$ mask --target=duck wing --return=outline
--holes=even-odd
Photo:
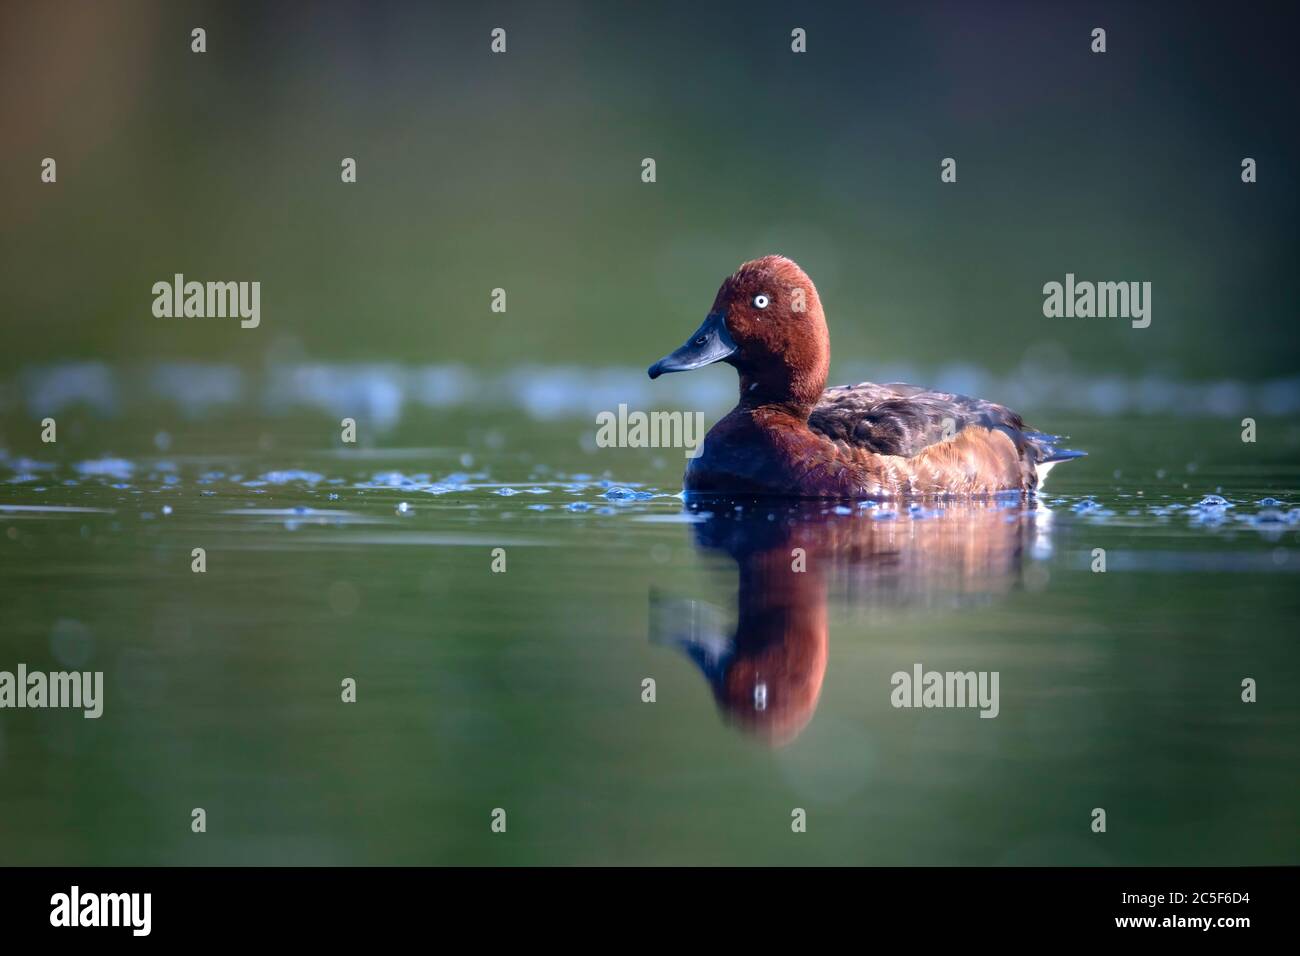
[[[954,393],[941,392],[901,383],[885,384],[865,383],[827,388],[809,418],[809,428],[837,443],[879,454],[910,458],[972,424],[1006,433],[1022,456],[1036,463],[1064,460],[1084,454],[1056,448],[1058,437],[1044,434],[1027,427],[1018,413],[1002,405]]]

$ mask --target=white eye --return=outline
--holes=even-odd
[[[757,308],[764,309],[769,305],[770,301],[769,297],[765,294],[757,294],[753,300],[753,305]]]

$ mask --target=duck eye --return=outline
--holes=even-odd
[[[765,294],[757,294],[753,300],[753,305],[759,309],[764,309],[769,305],[770,301],[769,297]]]

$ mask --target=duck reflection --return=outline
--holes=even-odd
[[[722,713],[730,722],[776,746],[793,740],[811,720],[818,703],[829,655],[828,596],[832,589],[851,607],[949,606],[990,601],[1020,585],[1026,553],[1042,556],[1050,549],[1050,513],[1032,501],[962,503],[931,509],[837,507],[824,502],[769,505],[712,499],[693,501],[688,507],[700,517],[693,530],[698,548],[728,556],[738,566],[737,619],[729,634],[725,611],[703,602],[651,596],[651,641],[680,648],[697,664],[708,681]]]

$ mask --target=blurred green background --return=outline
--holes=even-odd
[[[1160,372],[1193,381],[1295,374],[1296,146],[1292,11],[1218,4],[947,3],[910,5],[598,4],[31,2],[9,0],[0,11],[0,265],[1,369],[70,358],[194,358],[254,361],[279,344],[318,359],[647,364],[680,342],[704,313],[720,280],[745,258],[776,251],[799,260],[819,286],[830,322],[838,368],[961,360],[1004,374],[1034,347],[1063,351],[1085,371]],[[1045,320],[1040,287],[1070,271],[1084,279],[1153,282],[1154,324],[1139,332],[1120,320]],[[189,278],[261,280],[263,325],[153,318],[151,285],[181,271]],[[507,28],[508,53],[490,53],[489,30]],[[958,183],[939,183],[941,158],[958,160]],[[40,183],[40,160],[58,159],[58,184]],[[1108,29],[1108,53],[1089,52],[1092,27]],[[342,157],[358,159],[359,182],[340,183]],[[807,29],[808,53],[790,53],[790,30]],[[1258,160],[1259,182],[1240,182],[1240,160]],[[508,313],[489,311],[492,288],[508,290]],[[207,53],[190,52],[192,27],[207,29]],[[658,182],[641,183],[641,158],[656,158]]]

